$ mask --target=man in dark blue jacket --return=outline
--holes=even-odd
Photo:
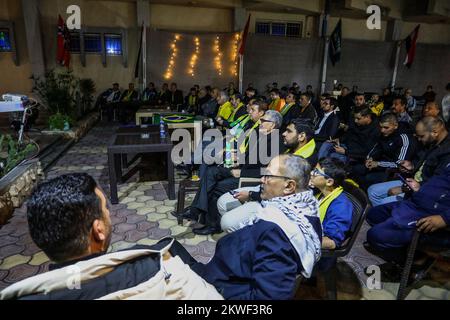
[[[450,240],[448,236],[443,235],[443,229],[450,224],[450,164],[448,164],[443,172],[439,175],[432,177],[411,195],[410,199],[374,207],[368,212],[367,221],[372,227],[367,234],[367,240],[369,245],[381,256],[386,260],[399,263],[402,263],[404,259],[404,251],[411,241],[416,228],[426,234],[433,232],[433,240],[440,239],[440,245],[445,246],[450,246]],[[426,235],[423,241],[428,241]]]
[[[272,159],[262,179],[262,201],[255,213],[247,222],[241,225],[246,225],[220,239],[217,244],[214,256],[207,265],[186,262],[204,279],[215,286],[225,299],[241,299],[254,300],[273,299],[277,300],[293,298],[296,278],[301,273],[306,277],[310,277],[314,266],[320,257],[322,229],[318,215],[318,203],[308,185],[310,170],[310,166],[305,159],[289,154],[285,154]],[[185,262],[189,260],[187,252],[183,253],[173,252],[182,258]]]

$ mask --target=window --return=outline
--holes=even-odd
[[[302,25],[299,23],[287,23],[286,36],[291,37],[301,37],[302,33]]]
[[[9,30],[5,29],[0,29],[0,52],[8,52],[12,51],[12,47],[10,39],[10,35]]]
[[[263,22],[259,21],[261,22],[256,22],[255,29],[255,34],[262,34],[276,36],[298,37],[302,37],[302,23],[298,23],[276,22]]]
[[[85,52],[88,53],[101,53],[102,51],[102,47],[101,38],[100,34],[85,34],[84,36],[84,40]]]
[[[271,34],[277,36],[285,36],[286,34],[286,24],[284,23],[271,23],[272,27]]]
[[[258,34],[265,34],[269,35],[270,33],[270,23],[262,22],[256,22],[256,27],[255,27],[257,35]]]
[[[79,53],[81,52],[80,35],[79,33],[75,32],[71,32],[70,35],[70,51],[73,53]]]
[[[105,34],[105,46],[106,54],[108,55],[115,56],[122,55],[122,39],[121,35],[117,34]]]

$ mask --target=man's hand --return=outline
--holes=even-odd
[[[219,118],[216,118],[216,122],[220,125],[222,126],[224,121],[221,117],[217,117]]]
[[[370,159],[366,161],[366,167],[370,170],[378,167],[378,162],[371,159]]]
[[[249,201],[250,197],[249,196],[249,192],[247,191],[241,191],[234,194],[234,198],[239,200],[242,203]]]
[[[347,131],[349,127],[349,126],[343,123],[340,123],[339,128],[340,129],[341,129],[345,131]]]
[[[407,178],[406,181],[408,182],[408,186],[415,192],[419,191],[420,187],[420,183],[415,180],[412,178]]]
[[[399,194],[403,193],[402,188],[401,186],[397,186],[399,187],[394,187],[389,189],[388,191],[388,195],[391,196],[399,195]]]
[[[240,178],[241,170],[239,169],[233,169],[232,168],[231,173],[233,176],[233,177],[238,178]]]
[[[333,240],[326,236],[325,235],[322,239],[322,249],[328,249],[332,250],[336,249],[336,244]]]
[[[412,162],[407,160],[404,160],[399,162],[400,167],[400,171],[403,172],[412,171],[414,170],[414,166]]]
[[[443,218],[439,215],[432,215],[434,216],[430,216],[420,219],[417,223],[418,230],[419,232],[428,233],[436,231],[436,230],[445,228],[447,226],[446,223]]]
[[[345,151],[346,152],[344,148],[342,146],[338,145],[337,145],[335,146],[334,147],[336,153],[337,151],[337,153],[345,155]]]

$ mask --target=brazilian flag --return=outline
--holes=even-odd
[[[329,53],[330,59],[333,65],[334,66],[339,60],[340,62],[341,53],[342,31],[342,23],[341,19],[340,19],[333,32],[330,37]]]

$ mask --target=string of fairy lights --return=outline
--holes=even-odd
[[[166,80],[173,78],[177,55],[178,55],[178,49],[177,44],[181,39],[181,35],[175,34],[173,39],[170,44],[169,59],[167,67],[164,76]],[[220,77],[223,73],[223,53],[221,49],[221,37],[217,35],[214,39],[213,51],[214,57],[213,61],[215,70]],[[230,71],[232,76],[238,76],[238,63],[239,61],[238,48],[241,37],[239,33],[235,33],[232,38],[231,61],[231,66]],[[195,50],[191,55],[188,67],[187,72],[191,77],[195,77],[196,73],[196,68],[198,64],[200,55],[200,38],[196,35],[193,39]]]
[[[238,33],[237,32],[234,36],[233,47],[233,51],[232,58],[233,64],[231,72],[232,72],[232,75],[237,76],[238,74],[238,46],[240,39],[240,34]]]
[[[177,41],[181,39],[181,36],[177,34],[174,37],[170,46],[171,52],[171,54],[166,72],[164,76],[165,79],[171,79],[173,75],[173,70],[175,66],[175,59],[177,56],[177,52],[178,50],[177,45]]]
[[[198,37],[195,37],[194,39],[195,49],[195,53],[191,56],[189,73],[193,78],[195,75],[195,66],[196,66],[200,51],[200,41]]]
[[[220,38],[221,37],[217,36],[214,42],[214,51],[216,55],[214,59],[215,65],[217,71],[219,76],[223,75],[222,74],[222,54],[220,46]]]

